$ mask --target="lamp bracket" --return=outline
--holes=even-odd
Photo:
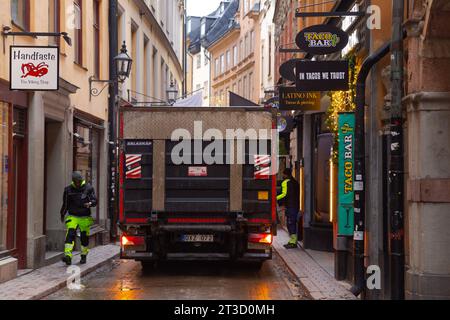
[[[89,86],[90,102],[93,96],[94,97],[98,97],[105,89],[111,85],[115,84],[115,81],[111,80],[102,80],[96,79],[92,76],[90,77],[89,78]],[[96,88],[91,85],[94,83],[99,83],[106,84],[100,89]]]

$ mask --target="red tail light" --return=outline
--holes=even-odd
[[[256,243],[272,244],[273,240],[273,238],[272,234],[249,234],[248,239],[249,242]]]
[[[123,247],[128,246],[137,246],[144,245],[145,243],[144,237],[134,236],[122,235],[121,240],[121,244]]]

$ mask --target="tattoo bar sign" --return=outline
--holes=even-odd
[[[321,91],[349,91],[349,65],[348,61],[308,61],[304,60],[296,63],[296,82],[297,90],[302,92]]]
[[[10,51],[10,89],[13,90],[50,91],[59,89],[59,47],[43,47],[11,46]]]
[[[338,121],[339,145],[338,188],[338,234],[344,236],[352,236],[354,229],[354,141],[355,119],[354,113],[340,113]]]
[[[279,110],[288,110],[311,111],[320,111],[320,106],[321,96],[320,92],[300,92],[294,87],[279,87],[279,94],[280,101]]]
[[[345,48],[350,37],[342,30],[333,26],[325,25],[314,25],[303,30],[296,36],[296,43],[299,48],[307,53],[321,55],[329,54],[340,51]]]

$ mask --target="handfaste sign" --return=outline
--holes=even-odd
[[[10,90],[17,90],[46,91],[59,90],[59,48],[57,47],[45,46],[11,46],[10,51]]]
[[[281,110],[288,110],[311,111],[320,111],[320,104],[321,96],[320,92],[300,92],[294,87],[280,87],[279,90],[280,107],[278,108]]]
[[[321,55],[329,54],[340,51],[345,48],[348,42],[349,38],[347,33],[336,27],[329,25],[314,25],[303,30],[296,36],[296,43],[299,48],[307,53]]]

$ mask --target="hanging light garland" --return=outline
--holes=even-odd
[[[356,85],[357,79],[361,66],[361,60],[356,57],[354,53],[349,53],[347,57],[349,61],[349,91],[338,91],[330,92],[329,95],[331,99],[331,103],[326,113],[326,124],[328,128],[334,135],[334,141],[332,161],[336,164],[338,163],[338,145],[339,141],[338,132],[338,114],[341,112],[354,112],[356,108],[355,97],[356,99]]]

